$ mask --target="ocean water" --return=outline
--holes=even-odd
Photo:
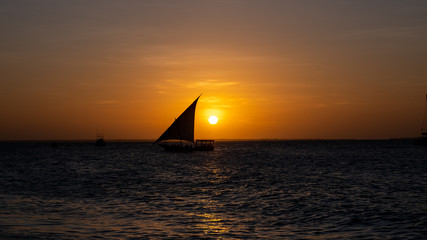
[[[427,239],[427,147],[413,146],[410,141],[390,140],[386,141],[219,141],[214,152],[166,153],[158,146],[145,142],[108,142],[105,147],[95,147],[93,143],[75,142],[60,143],[56,149],[46,142],[0,142],[0,239]]]

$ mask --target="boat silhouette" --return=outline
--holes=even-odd
[[[95,146],[105,146],[106,144],[106,143],[104,139],[104,137],[103,130],[99,132],[98,131],[97,129],[96,137]]]
[[[198,140],[194,141],[194,123],[196,106],[199,99],[201,95],[178,117],[154,143],[159,145],[163,147],[166,151],[183,152],[200,151],[213,151],[215,147],[215,140]]]
[[[427,93],[426,95],[426,100],[424,108],[424,112],[422,125],[421,132],[421,136],[416,139],[414,143],[416,145],[418,145],[427,146],[427,126],[426,128],[427,123],[426,118],[427,118],[426,113],[427,115]]]

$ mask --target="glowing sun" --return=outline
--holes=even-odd
[[[210,124],[216,124],[218,122],[218,118],[215,116],[210,116],[208,120]]]

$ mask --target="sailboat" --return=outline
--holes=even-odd
[[[422,126],[421,131],[421,137],[419,137],[415,140],[414,144],[417,145],[422,145],[427,146],[427,121],[426,117],[427,111],[427,93],[426,96],[426,100],[424,108],[424,113]]]
[[[161,146],[167,151],[183,152],[198,151],[213,151],[215,147],[215,140],[198,140],[194,141],[194,122],[196,106],[199,99],[201,95],[178,117],[154,143],[157,143]]]
[[[103,130],[99,132],[98,133],[98,128],[96,134],[96,139],[95,146],[105,146],[106,143],[105,143],[104,139]]]

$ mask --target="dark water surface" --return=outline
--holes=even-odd
[[[93,143],[59,143],[58,148],[51,148],[50,143],[0,142],[0,239],[91,239],[96,238],[119,239],[313,239],[427,239],[427,147],[412,146],[410,141],[397,141],[279,141],[219,142],[214,152],[167,153],[151,143],[137,142],[108,143],[105,147],[94,147]]]

